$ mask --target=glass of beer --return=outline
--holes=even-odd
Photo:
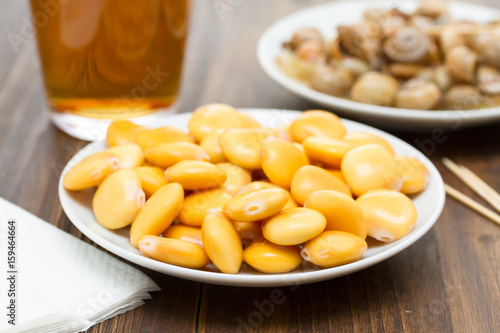
[[[104,137],[108,125],[115,119],[126,119],[144,125],[157,121],[159,117],[175,110],[179,91],[184,50],[188,29],[191,0],[30,0],[31,7],[51,119],[55,125],[70,135],[85,140],[96,140]]]

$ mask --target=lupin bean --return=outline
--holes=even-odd
[[[133,123],[129,121],[125,120],[114,120],[107,129],[106,140],[110,148],[111,147],[123,144],[134,143],[137,136],[141,133],[148,130],[147,128]]]
[[[120,162],[117,156],[105,151],[101,152],[95,153],[81,160],[68,170],[63,180],[63,185],[65,189],[75,191],[81,190],[99,185],[108,175],[117,170],[120,166]]]
[[[232,223],[223,215],[217,212],[209,211],[204,218],[201,228],[204,247],[210,259],[219,270],[224,273],[237,274],[240,268],[242,263],[242,244],[239,236]]]
[[[138,176],[141,182],[142,188],[145,193],[147,198],[151,197],[155,192],[163,186],[167,184],[165,177],[164,170],[160,168],[152,166],[139,166],[132,169],[134,170]]]
[[[144,150],[155,146],[161,143],[184,142],[194,142],[193,138],[184,132],[176,128],[172,127],[161,127],[159,128],[151,129],[141,132],[136,138],[135,142]]]
[[[299,267],[303,261],[300,252],[301,250],[299,246],[282,246],[271,243],[263,239],[254,242],[243,251],[244,260],[246,263],[256,270],[266,273],[280,273],[292,271]]]
[[[279,214],[272,217],[266,221],[264,223],[262,227],[263,234],[265,239],[277,245],[297,245],[305,242],[321,233],[326,228],[326,219],[322,214],[315,210],[308,208],[299,207],[285,210]]]
[[[271,182],[285,189],[290,189],[290,185],[294,174],[301,167],[310,163],[304,151],[302,150],[295,144],[281,139],[274,138],[270,138],[265,140],[261,147],[262,169]]]
[[[400,191],[405,194],[413,194],[418,193],[422,191],[426,188],[429,176],[429,173],[427,169],[424,164],[415,158],[408,156],[396,156],[396,160],[398,167],[399,172],[402,176],[402,187]]]
[[[187,190],[203,190],[220,186],[222,184],[226,181],[227,175],[225,171],[215,165],[208,162],[188,160],[184,160],[168,168],[165,172],[166,179],[170,182],[176,182],[182,185],[183,188]]]
[[[350,187],[354,195],[359,196],[370,190],[377,189],[389,189],[397,191],[401,189],[402,183],[402,178],[399,172],[397,163],[393,155],[380,145],[376,144],[368,144],[353,149],[346,153],[342,161],[341,168],[342,173],[347,183]]]
[[[401,238],[413,230],[417,220],[417,211],[412,201],[405,195],[400,192],[389,190],[372,190],[359,197],[356,201],[362,209],[367,223],[367,231],[369,236],[383,242],[391,242]]]
[[[326,231],[307,242],[303,247],[301,251],[302,256],[305,260],[309,261],[318,266],[325,268],[337,266],[349,263],[359,259],[367,251],[367,244],[365,240],[353,234],[342,231]]]
[[[325,230],[338,230],[352,233],[364,239],[367,237],[367,224],[363,212],[361,208],[354,199],[347,195],[337,191],[325,190],[315,192],[308,196],[307,200],[305,202],[304,207],[310,208],[316,210],[325,216],[327,223]]]
[[[138,244],[138,246],[142,253],[154,259],[178,266],[196,269],[200,269],[206,266],[209,262],[209,258],[204,249],[200,246],[191,242],[179,239],[169,238],[164,238],[151,235],[143,236]]]
[[[324,136],[337,139],[341,139],[346,134],[346,130],[339,117],[329,112],[321,110],[307,110],[300,115],[291,123],[290,130],[290,134],[295,141],[301,143],[308,137],[313,136]]]
[[[145,157],[147,161],[153,165],[165,168],[167,168],[183,160],[188,160],[209,161],[209,155],[198,145],[188,142],[175,142],[171,143],[162,143],[145,150]]]
[[[180,213],[178,217],[181,223],[189,226],[200,227],[206,214],[209,210],[222,211],[223,206],[234,196],[229,191],[225,189],[219,188],[205,191],[194,192],[186,196]]]
[[[94,195],[92,203],[94,214],[98,223],[109,229],[115,229],[122,228],[130,224],[138,214],[145,202],[145,195],[141,188],[141,184],[139,179],[135,172],[129,169],[124,170],[118,170],[106,178],[98,188]]]
[[[227,202],[224,206],[222,211],[224,215],[235,221],[244,221],[249,222],[254,221],[258,221],[271,216],[280,212],[288,202],[289,196],[285,190],[278,188],[267,188],[263,189],[257,189],[237,195]]]
[[[109,148],[106,151],[114,155],[119,159],[120,163],[120,169],[125,169],[137,167],[144,163],[144,154],[142,149],[138,145],[133,143],[124,144]]]
[[[219,142],[223,153],[226,158],[233,163],[247,169],[261,169],[261,164],[260,149],[264,140],[274,134],[270,129],[256,128],[251,128],[249,129],[245,128],[243,129],[230,129],[221,134]]]
[[[179,224],[173,224],[165,230],[162,234],[163,237],[168,238],[173,238],[191,242],[199,245],[203,246],[202,242],[201,229],[196,227],[187,226]]]
[[[139,241],[143,236],[150,235],[159,235],[167,228],[180,213],[184,199],[184,192],[182,186],[177,183],[171,183],[164,186],[154,193],[146,202],[133,222],[130,231],[130,244],[137,247]]]
[[[301,205],[303,205],[309,195],[317,191],[324,190],[332,190],[341,192],[347,195],[351,196],[351,192],[345,183],[326,170],[316,166],[306,165],[297,170],[292,180],[291,187],[291,192],[294,199]]]

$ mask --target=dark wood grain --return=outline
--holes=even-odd
[[[448,199],[443,212],[435,226],[415,244],[386,261],[351,275],[314,284],[275,288],[238,288],[197,283],[168,276],[141,268],[158,283],[163,291],[154,293],[145,305],[92,327],[88,332],[233,332],[237,331],[292,332],[499,332],[500,325],[500,228],[452,199]],[[45,100],[34,40],[29,38],[15,48],[9,40],[8,33],[20,34],[29,15],[27,2],[14,0],[0,0],[0,196],[11,201],[84,241],[92,243],[75,228],[62,211],[57,194],[57,184],[63,165],[87,143],[69,137],[51,125],[45,112]],[[239,107],[261,107],[305,110],[319,107],[289,93],[270,80],[260,68],[256,58],[256,42],[266,28],[276,20],[299,9],[325,1],[266,0],[219,1],[230,4],[227,12],[218,12],[215,5],[218,1],[201,1],[195,3],[185,65],[180,112],[190,111],[202,103],[223,102]],[[429,132],[415,133],[391,132],[424,152],[437,166],[446,182],[473,197],[478,198],[442,166],[440,160],[444,155],[469,167],[495,188],[500,190],[500,123],[475,128],[448,132],[437,143]],[[500,8],[499,4],[492,0],[478,2]]]

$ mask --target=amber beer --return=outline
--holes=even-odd
[[[175,101],[178,94],[184,48],[188,27],[190,0],[31,0],[33,21],[37,34],[38,45],[47,96],[53,112],[87,117],[111,119],[143,116],[172,105]],[[47,15],[47,20],[36,19]]]

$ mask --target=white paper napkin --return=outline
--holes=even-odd
[[[0,197],[0,332],[77,332],[85,330],[95,324],[144,304],[143,300],[151,298],[148,292],[161,290],[149,277],[137,269],[70,235]],[[15,326],[8,322],[14,318]]]

